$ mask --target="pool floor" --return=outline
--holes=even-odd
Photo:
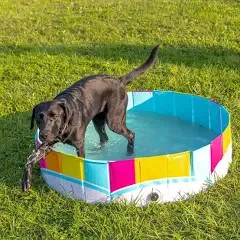
[[[135,153],[132,157],[139,157],[160,155],[169,154],[198,149],[210,143],[217,135],[217,134],[208,129],[187,121],[182,120],[173,116],[169,116],[161,115],[156,113],[132,111],[131,110],[127,112],[127,124],[128,128],[135,132]],[[113,160],[128,159],[130,158],[126,153],[127,140],[124,137],[112,132],[106,126],[106,130],[110,141],[103,147],[99,149],[99,137],[94,128],[92,122],[88,126],[85,139],[85,145],[86,157],[87,159],[102,160]]]

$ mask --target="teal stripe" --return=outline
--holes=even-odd
[[[125,193],[133,191],[139,189],[156,185],[168,184],[172,184],[177,183],[187,182],[191,181],[192,182],[196,182],[197,180],[198,179],[191,177],[193,178],[176,178],[172,179],[156,180],[150,181],[143,183],[135,184],[131,186],[115,192],[111,194],[111,199],[119,196]],[[46,174],[65,180],[75,183],[79,185],[84,186],[103,193],[107,195],[109,195],[110,193],[110,191],[106,189],[100,188],[99,187],[83,181],[76,179],[70,177],[59,173],[47,170],[42,168],[41,171]]]
[[[72,178],[68,176],[61,174],[60,174],[56,172],[47,170],[48,169],[41,168],[41,171],[46,174],[62,179],[68,181],[75,183],[79,185],[83,185],[83,181],[78,179]]]
[[[92,183],[87,183],[81,180],[70,177],[63,174],[60,174],[56,172],[41,168],[42,173],[50,175],[64,180],[72,182],[81,186],[84,186],[92,189],[103,193],[109,195],[110,193],[110,191],[106,189],[101,188],[97,186],[90,184]]]
[[[195,176],[194,168],[194,164],[193,153],[194,152],[190,151],[190,172],[191,176]]]
[[[38,130],[36,130],[34,137],[35,143],[38,139]]]
[[[110,191],[102,188],[99,188],[99,187],[86,182],[84,182],[84,186],[92,189],[103,193],[107,195],[110,195]]]
[[[41,172],[52,176],[61,178],[61,175],[55,172],[51,171],[47,170],[49,169],[41,168]]]
[[[198,180],[194,177],[189,177],[191,178],[176,178],[172,179],[156,180],[148,182],[143,183],[135,184],[129,187],[127,187],[121,190],[121,189],[111,194],[111,198],[114,198],[126,193],[136,190],[151,186],[158,185],[167,184],[182,183],[191,182],[195,182]]]

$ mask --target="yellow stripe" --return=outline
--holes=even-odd
[[[136,183],[157,179],[176,177],[190,176],[190,152],[183,152],[181,153],[180,153],[168,155],[149,157],[137,158],[134,159],[135,167],[135,175]]]

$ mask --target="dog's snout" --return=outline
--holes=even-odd
[[[48,135],[48,133],[40,133],[40,139],[42,140],[46,140],[46,139]]]

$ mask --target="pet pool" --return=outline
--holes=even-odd
[[[85,148],[86,154],[85,159],[77,157],[76,150],[73,146],[61,143],[55,144],[53,151],[40,161],[41,173],[47,184],[53,189],[62,194],[91,203],[98,202],[124,201],[142,206],[154,201],[160,203],[182,199],[198,192],[212,184],[222,177],[226,175],[232,159],[232,150],[230,120],[229,112],[221,105],[209,99],[193,95],[166,91],[146,91],[142,92],[128,92],[127,125],[136,135],[134,156],[129,157],[126,153],[127,140],[123,137],[112,132],[107,128],[107,133],[110,141],[102,148],[98,147],[99,137],[94,128],[92,123],[89,124],[85,139]],[[35,141],[38,147],[41,143],[36,130]]]

